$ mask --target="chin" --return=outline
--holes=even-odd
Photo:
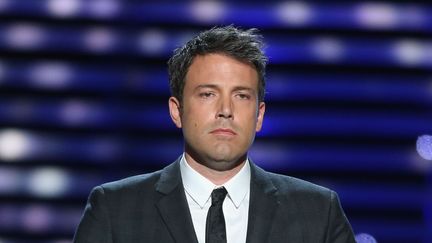
[[[226,158],[226,160],[231,160],[235,158],[233,157],[237,157],[234,155],[239,153],[235,151],[234,152],[233,145],[225,143],[218,143],[214,145],[214,148],[212,152],[214,157],[216,158],[218,157],[222,158],[221,161],[224,158]]]
[[[211,160],[213,161],[209,161],[206,166],[214,170],[219,171],[227,171],[232,169],[238,166],[242,161],[227,161],[225,160],[221,161]]]
[[[223,171],[229,170],[234,168],[243,162],[244,162],[246,158],[246,154],[242,156],[235,156],[231,154],[225,154],[217,153],[219,154],[215,154],[208,156],[207,165],[214,170]]]

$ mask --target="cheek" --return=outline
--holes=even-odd
[[[252,109],[248,108],[250,109],[244,109],[244,113],[242,115],[245,119],[244,124],[245,122],[248,126],[255,125],[257,121],[257,113],[256,109]]]

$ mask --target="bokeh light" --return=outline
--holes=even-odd
[[[114,46],[116,41],[116,35],[109,30],[110,29],[100,28],[95,28],[87,31],[84,35],[84,42],[88,49],[95,52],[103,52],[111,50]]]
[[[312,16],[312,10],[308,3],[303,1],[289,1],[279,4],[276,8],[276,16],[278,17],[282,24],[298,26],[306,25],[310,20]]]
[[[381,3],[365,2],[367,3],[362,3],[357,6],[357,14],[356,16],[360,25],[369,28],[380,28],[384,29],[393,28],[398,25],[398,15],[397,10],[392,4],[388,3]]]
[[[26,133],[19,130],[11,129],[4,130],[0,130],[0,159],[7,161],[15,161],[26,157],[30,154],[32,144],[31,139]]]
[[[106,18],[115,16],[120,10],[121,5],[120,4],[117,0],[93,0],[91,1],[86,1],[88,11],[94,16],[101,18]]]
[[[63,170],[55,168],[41,168],[34,171],[29,175],[27,183],[29,191],[33,194],[37,196],[44,197],[60,197],[68,188],[70,182],[67,174]]]
[[[81,4],[82,4],[81,0],[48,0],[46,2],[49,13],[57,17],[71,17],[78,13],[81,9]]]
[[[343,44],[338,40],[334,38],[329,37],[325,37],[323,38],[319,38],[313,41],[312,46],[312,50],[318,59],[325,61],[332,62],[341,60],[344,56],[345,52]]]
[[[13,48],[22,49],[33,49],[39,47],[44,41],[46,36],[43,29],[39,26],[31,24],[22,23],[18,24],[10,25],[8,29],[5,37],[8,45]]]
[[[162,53],[165,49],[168,40],[166,39],[168,38],[165,33],[164,34],[161,30],[155,29],[150,29],[145,31],[140,35],[140,36],[138,40],[139,47],[140,47],[142,51],[146,54],[153,55],[158,55]]]
[[[404,65],[411,66],[416,66],[421,63],[425,60],[425,55],[427,55],[427,52],[424,45],[421,43],[417,41],[411,40],[403,40],[396,43],[395,42],[394,50],[395,56],[397,61]]]
[[[31,71],[31,76],[33,83],[37,86],[50,89],[54,89],[63,88],[68,85],[69,82],[72,77],[73,73],[69,66],[65,64],[58,62],[52,62],[50,63],[41,63],[34,66]]]
[[[430,135],[422,135],[417,138],[417,141],[416,146],[418,154],[424,159],[427,160],[432,160],[432,136]]]
[[[191,8],[190,6],[192,16],[199,22],[207,23],[208,22],[214,22],[220,19],[224,18],[225,10],[226,12],[225,7],[223,2],[221,1],[208,0],[205,0],[201,1],[193,1],[191,4]]]
[[[359,243],[377,243],[377,242],[374,237],[368,234],[364,233],[361,233],[356,235],[356,242]]]

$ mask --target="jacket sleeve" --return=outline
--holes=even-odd
[[[326,237],[326,243],[356,243],[353,231],[350,225],[340,204],[339,198],[335,192],[331,191],[330,205],[329,214],[328,221],[329,219]]]
[[[87,204],[85,208],[84,213],[75,233],[73,241],[75,243],[112,243],[111,226],[107,208],[106,207],[106,196],[103,188],[99,186],[93,189],[88,199]]]

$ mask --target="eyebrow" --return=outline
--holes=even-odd
[[[196,91],[196,90],[204,88],[210,88],[217,89],[218,87],[217,85],[211,84],[204,84],[202,85],[198,85],[197,88],[196,86],[194,90]]]
[[[212,84],[205,84],[201,85],[198,85],[195,89],[195,91],[199,89],[206,88],[218,89],[220,88],[216,85]],[[255,90],[251,88],[242,86],[238,86],[234,87],[233,91],[241,91],[245,90],[253,93],[255,92]]]

